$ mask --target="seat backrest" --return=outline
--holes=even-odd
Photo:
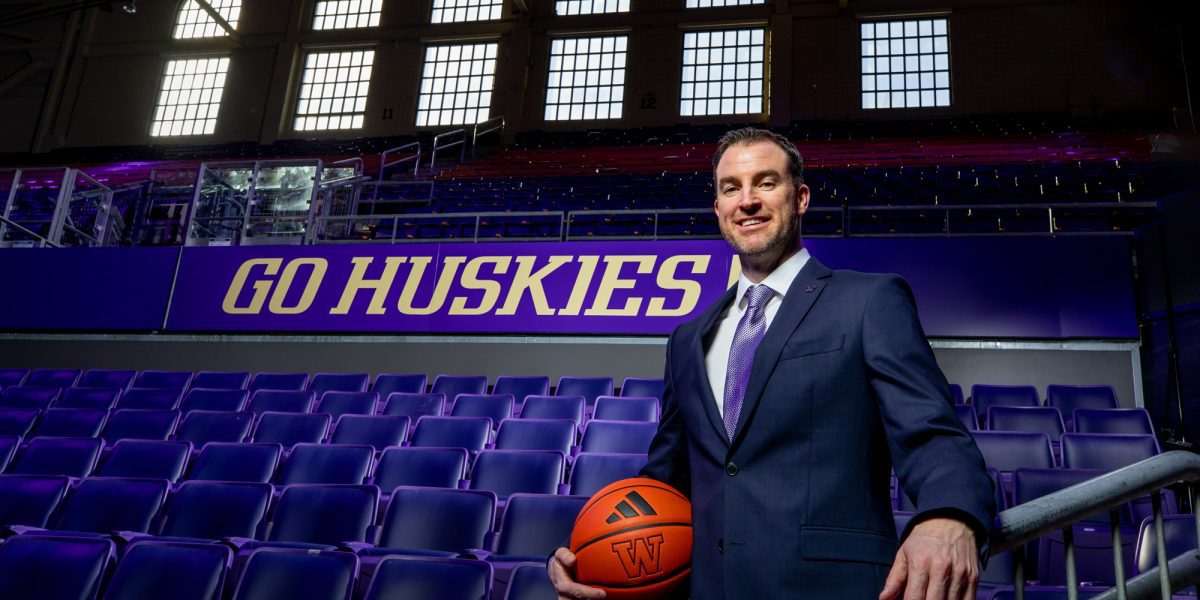
[[[340,484],[362,484],[369,473],[374,455],[372,446],[302,443],[295,445],[279,472],[276,482],[280,486],[303,483]]]
[[[439,375],[434,379],[430,392],[443,394],[447,401],[452,403],[459,394],[485,394],[488,382],[487,376],[463,376]]]
[[[317,413],[297,413],[265,412],[260,417],[254,435],[254,442],[259,443],[278,443],[283,445],[285,449],[300,443],[319,443],[327,437],[331,423],[330,415]]]
[[[317,373],[309,382],[307,389],[314,392],[317,398],[321,398],[324,393],[331,391],[354,392],[365,392],[370,381],[368,373],[354,373],[350,374],[336,373]]]
[[[248,389],[252,394],[256,391],[261,389],[280,390],[304,390],[307,384],[309,377],[307,373],[282,373],[263,372],[255,374],[250,383]]]
[[[658,422],[658,399],[651,397],[640,397],[626,396],[622,397],[608,396],[599,396],[596,401],[592,418],[601,420],[649,422]]]
[[[1074,430],[1079,433],[1112,434],[1131,434],[1154,435],[1154,429],[1147,411],[1143,408],[1113,409],[1101,409],[1079,408],[1074,410]]]
[[[337,545],[343,542],[365,542],[368,528],[373,524],[379,500],[379,489],[372,485],[313,485],[304,484],[285,487],[280,495],[266,541]]]
[[[1169,560],[1197,548],[1197,534],[1195,516],[1190,514],[1163,515],[1163,528],[1166,551]],[[1140,524],[1135,553],[1137,573],[1144,573],[1157,566],[1157,535],[1153,518],[1146,518]]]
[[[30,435],[34,425],[41,413],[40,409],[32,408],[0,408],[0,435],[26,437]]]
[[[129,409],[118,409],[111,412],[103,434],[104,439],[110,444],[122,439],[142,439],[165,440],[171,436],[180,419],[180,413],[175,410]]]
[[[646,463],[648,457],[644,454],[597,453],[582,452],[576,456],[571,472],[569,493],[573,495],[589,497],[612,482],[637,476]]]
[[[623,380],[620,390],[621,397],[653,397],[657,399],[661,402],[665,387],[664,380],[660,378],[640,378],[628,377]]]
[[[258,415],[268,411],[273,412],[306,413],[312,412],[312,408],[315,402],[315,394],[311,391],[283,390],[264,390],[254,391],[249,402],[247,410]]]
[[[21,525],[33,527],[46,527],[51,517],[56,511],[69,489],[70,478],[66,476],[26,475],[0,475],[0,525]]]
[[[179,409],[185,414],[195,410],[204,410],[233,412],[245,410],[248,399],[248,391],[237,389],[191,388],[187,393]]]
[[[314,412],[330,414],[335,424],[339,417],[345,414],[366,415],[373,415],[376,411],[379,399],[375,392],[326,391],[321,397]]]
[[[593,420],[588,422],[584,432],[580,446],[580,452],[597,452],[643,454],[647,452],[651,441],[657,431],[658,423],[648,423],[613,421]]]
[[[115,546],[112,540],[104,538],[29,535],[11,537],[0,545],[0,598],[95,598],[109,563],[115,553]]]
[[[61,475],[81,478],[90,475],[98,460],[103,444],[102,440],[95,438],[63,438],[39,437],[31,440],[9,468],[8,472],[18,474]]]
[[[566,461],[564,453],[555,451],[502,450],[482,450],[472,466],[469,488],[494,491],[502,501],[514,493],[555,494],[562,480]]]
[[[549,578],[545,565],[522,564],[514,568],[510,575],[509,585],[503,600],[543,600],[557,598],[557,594]]]
[[[379,394],[380,398],[387,399],[391,393],[424,393],[427,383],[427,376],[423,374],[378,374],[373,384],[371,390]]]
[[[47,409],[59,397],[61,390],[55,387],[42,387],[20,386],[5,388],[0,394],[0,407],[9,408],[29,408],[41,410]]]
[[[377,547],[402,548],[459,552],[475,548],[482,548],[487,534],[493,529],[496,503],[496,496],[489,491],[399,487],[394,490],[382,523]]]
[[[1064,385],[1052,384],[1047,386],[1047,405],[1057,407],[1063,415],[1069,417],[1077,408],[1093,408],[1097,409],[1112,408],[1118,408],[1118,402],[1114,389],[1108,385]]]
[[[58,408],[93,409],[101,409],[108,410],[114,408],[120,396],[123,389],[114,387],[73,387],[64,389],[59,399],[54,402],[53,407]]]
[[[105,534],[118,531],[149,532],[153,520],[159,513],[166,499],[170,484],[165,480],[95,477],[82,480],[68,496],[56,527],[61,530],[80,531]]]
[[[468,451],[462,448],[440,448],[394,447],[385,449],[374,472],[374,483],[386,494],[390,494],[392,490],[399,486],[410,486],[456,488],[464,477],[468,460]]]
[[[582,424],[586,400],[581,396],[528,396],[522,408],[521,418],[550,419],[570,419],[578,426]]]
[[[334,444],[363,444],[368,445],[381,452],[387,447],[400,446],[407,436],[410,422],[407,416],[363,415],[345,414],[338,419],[329,441]]]
[[[174,388],[134,388],[126,391],[118,401],[117,409],[145,409],[174,410],[178,408],[183,394],[183,390]]]
[[[100,435],[109,413],[104,409],[81,409],[51,408],[43,412],[42,418],[33,432],[33,436],[80,437],[95,437]]]
[[[1160,451],[1157,440],[1151,435],[1070,433],[1062,435],[1062,459],[1064,468],[1114,470],[1157,455]]]
[[[1038,432],[1047,434],[1052,442],[1057,442],[1065,429],[1063,421],[1058,409],[1051,407],[1022,407],[995,405],[988,409],[988,416],[987,421],[989,430],[998,431],[1015,431]]]
[[[520,556],[534,559],[549,556],[570,536],[577,516],[590,497],[579,496],[533,495],[520,493],[509,496],[496,543],[495,554],[505,556]]]
[[[216,540],[228,537],[240,537],[253,538],[265,521],[274,489],[272,485],[267,483],[216,481],[187,481],[173,494],[166,508],[166,517],[160,535]]]
[[[4,472],[14,457],[21,441],[21,437],[14,435],[0,434],[0,473]]]
[[[397,392],[388,395],[382,414],[393,416],[408,416],[412,422],[423,416],[442,416],[446,397],[442,394],[409,393]]]
[[[612,395],[614,386],[612,377],[577,377],[563,376],[559,380],[555,390],[555,395],[566,396],[578,395],[584,397],[588,406],[593,405],[599,396]]]
[[[200,371],[193,379],[191,383],[191,388],[244,390],[248,385],[250,377],[250,373],[245,371],[239,372],[230,372]]]
[[[956,415],[968,431],[973,431],[978,430],[979,426],[978,416],[973,405],[955,404],[953,407]]]
[[[82,373],[82,369],[35,369],[28,374],[25,380],[21,385],[33,387],[45,387],[64,388],[76,386]]]
[[[193,410],[184,416],[177,429],[174,439],[191,442],[196,447],[201,447],[210,442],[242,442],[249,436],[255,420],[255,413],[199,410]]]
[[[123,390],[129,387],[131,383],[138,373],[134,370],[90,369],[83,373],[77,384],[78,387],[85,388],[117,388]]]
[[[205,445],[200,451],[188,473],[187,479],[196,480],[250,482],[265,483],[271,481],[279,464],[282,448],[281,444],[256,444],[213,442]]]
[[[1014,505],[1022,504],[1105,474],[1104,470],[1063,468],[1057,469],[1023,469],[1013,471],[1013,499]],[[1080,523],[1087,525],[1099,525],[1107,528],[1110,524],[1108,511],[1101,511],[1084,519]],[[1129,504],[1122,504],[1117,511],[1121,523],[1128,526],[1132,524],[1132,514]]]
[[[171,598],[175,600],[219,600],[227,571],[232,560],[232,550],[220,544],[191,543],[174,541],[141,540],[133,542],[125,550],[105,591],[104,600],[139,600],[145,598]]]
[[[252,551],[240,576],[233,594],[233,600],[272,600],[286,598],[307,598],[327,600],[349,600],[358,574],[359,565],[357,557],[351,552],[318,551],[290,548],[275,548],[263,547]]]
[[[1045,433],[1017,432],[977,431],[972,434],[987,466],[1002,472],[1010,472],[1020,468],[1051,468],[1055,466],[1049,438]]]
[[[1033,386],[1023,385],[990,385],[976,384],[971,387],[971,401],[979,414],[986,415],[988,408],[995,405],[1012,406],[1040,406],[1040,400],[1037,389]]]
[[[148,370],[140,372],[130,388],[159,388],[179,390],[185,390],[189,385],[193,375],[191,371],[171,371]]]
[[[177,482],[182,476],[192,451],[192,443],[184,441],[169,441],[127,439],[116,442],[97,472],[98,476],[161,479],[165,479],[173,483]]]
[[[451,410],[451,416],[462,417],[486,417],[491,419],[493,425],[497,426],[503,420],[511,417],[513,413],[514,399],[512,395],[460,394],[456,399]]]
[[[5,368],[0,370],[0,389],[9,387],[22,385],[29,373],[29,369],[23,368]]]
[[[505,450],[551,450],[569,453],[575,441],[576,427],[573,421],[565,419],[526,419],[507,419],[500,423],[495,442],[495,448]]]
[[[437,598],[469,600],[486,600],[490,599],[493,568],[487,561],[452,558],[410,557],[388,557],[379,562],[366,594],[365,600],[382,600],[394,598]]]
[[[412,446],[427,447],[461,447],[473,452],[481,450],[487,444],[491,427],[491,420],[485,417],[426,417],[418,418],[410,442]]]
[[[491,392],[497,395],[512,395],[516,405],[520,406],[529,395],[545,395],[549,393],[550,378],[545,376],[498,376]]]

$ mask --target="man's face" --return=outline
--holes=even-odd
[[[799,218],[808,208],[809,191],[806,185],[795,187],[789,174],[787,156],[781,148],[768,140],[749,144],[737,144],[728,148],[719,161],[716,171],[716,196],[714,207],[722,235],[738,254],[750,258],[771,258],[772,254],[789,254],[797,249]]]

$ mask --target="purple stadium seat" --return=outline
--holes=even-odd
[[[574,422],[564,419],[506,419],[500,423],[494,447],[501,450],[552,450],[569,453],[575,441],[576,429]]]
[[[379,549],[400,550],[457,553],[472,549],[484,548],[487,534],[493,530],[497,500],[495,494],[489,491],[403,487],[396,487],[392,493],[376,544]]]
[[[372,446],[376,452],[382,452],[386,447],[400,446],[407,437],[410,424],[409,418],[405,416],[371,415],[363,415],[345,414],[337,420],[329,441],[334,444],[355,444]]]
[[[34,425],[41,413],[40,409],[32,408],[0,408],[0,435],[6,436],[27,437],[32,430]]]
[[[9,526],[15,525],[44,528],[55,513],[70,488],[70,478],[66,476],[32,475],[0,475],[0,525]]]
[[[231,537],[254,538],[264,525],[274,488],[268,483],[217,481],[186,481],[180,485],[166,506],[166,518],[161,532],[162,536],[216,540]]]
[[[51,406],[55,408],[91,409],[111,410],[115,406],[121,395],[122,390],[114,387],[105,388],[101,387],[89,388],[73,387],[64,389],[59,398]]]
[[[44,387],[20,386],[7,388],[0,394],[0,407],[7,408],[31,408],[41,410],[47,409],[60,396],[60,388]]]
[[[163,389],[186,390],[189,386],[193,375],[191,371],[169,371],[147,370],[140,373],[132,384],[131,388],[146,388]]]
[[[393,598],[450,598],[466,600],[488,600],[491,594],[493,573],[492,565],[484,561],[458,558],[392,556],[379,561],[363,600],[383,600]]]
[[[585,409],[585,399],[581,396],[529,396],[521,412],[521,418],[545,419],[567,419],[573,421],[577,427],[582,425]]]
[[[0,473],[5,471],[15,455],[16,451],[20,444],[21,440],[20,436],[10,435],[6,435],[0,434]],[[0,526],[4,523],[0,521]]]
[[[459,394],[485,394],[488,382],[487,376],[463,376],[439,375],[434,379],[430,392],[435,393],[441,393],[446,399],[451,405]]]
[[[1197,533],[1195,516],[1191,514],[1181,514],[1179,515],[1164,515],[1163,520],[1164,537],[1168,560],[1197,548]],[[1157,536],[1153,519],[1148,517],[1140,522],[1135,550],[1136,573],[1144,573],[1157,567]]]
[[[259,418],[253,437],[255,443],[279,443],[287,450],[300,443],[321,443],[328,435],[332,421],[329,415],[314,413],[299,413],[265,412]]]
[[[105,534],[120,531],[147,533],[166,500],[170,485],[166,480],[137,479],[106,477],[90,477],[80,482],[68,495],[55,529]]]
[[[277,390],[263,389],[252,393],[247,409],[257,415],[267,412],[310,413],[315,402],[315,395],[313,391]]]
[[[104,442],[96,438],[60,438],[42,437],[32,439],[9,467],[8,472],[15,474],[54,475],[63,475],[80,478],[89,476],[97,464]]]
[[[284,390],[295,391],[304,390],[308,382],[309,377],[307,373],[280,373],[265,372],[261,373],[257,373],[250,382],[248,389],[252,394],[260,389],[265,390]]]
[[[244,390],[248,385],[250,378],[250,373],[245,371],[235,372],[201,371],[196,374],[191,383],[191,388],[215,389]]]
[[[29,373],[29,369],[19,368],[5,368],[0,370],[0,389],[22,385]]]
[[[1099,409],[1079,408],[1074,411],[1074,423],[1076,432],[1094,434],[1131,434],[1154,435],[1153,425],[1147,412],[1144,408],[1112,409]]]
[[[1118,401],[1114,389],[1108,385],[1059,385],[1053,384],[1047,386],[1047,405],[1058,408],[1065,418],[1070,419],[1075,409],[1084,408],[1104,409],[1109,408],[1118,408]],[[1073,430],[1069,425],[1068,430]]]
[[[42,535],[32,536],[15,536],[0,545],[0,598],[69,598],[88,599],[95,598],[109,563],[115,555],[115,543],[110,539]]]
[[[276,484],[282,486],[294,484],[362,484],[369,474],[374,456],[374,450],[371,446],[354,445],[300,443],[295,445],[282,466],[276,479]]]
[[[545,565],[533,564],[522,564],[515,567],[510,574],[508,585],[503,600],[552,600],[557,598],[557,594],[549,578]]]
[[[344,542],[365,542],[369,528],[374,522],[379,502],[379,489],[372,485],[316,485],[302,484],[284,487],[280,494],[266,538],[266,542],[289,542],[307,544],[336,546]]]
[[[554,451],[519,450],[481,450],[472,467],[469,484],[470,489],[493,491],[502,502],[514,493],[555,494],[562,482],[567,458],[562,452]]]
[[[646,463],[648,457],[644,454],[630,454],[583,452],[575,457],[571,473],[568,491],[570,495],[589,497],[612,482],[637,476]]]
[[[468,462],[468,452],[462,448],[444,448],[392,447],[384,450],[374,473],[374,484],[380,487],[384,494],[390,494],[395,487],[406,486],[457,488],[465,476]]]
[[[427,383],[427,376],[423,374],[378,374],[370,390],[379,394],[380,398],[387,399],[391,393],[424,393]]]
[[[1033,386],[1021,385],[988,385],[976,384],[971,387],[971,402],[976,408],[978,414],[986,416],[988,409],[992,406],[998,405],[1007,406],[1024,406],[1035,407],[1041,405],[1037,389]]]
[[[117,388],[121,390],[127,389],[137,374],[135,370],[90,369],[83,373],[76,387],[87,388]]]
[[[657,430],[657,423],[647,423],[593,420],[588,422],[584,431],[580,447],[580,452],[593,452],[639,454],[645,454],[648,450],[651,441]]]
[[[220,411],[230,411],[234,412],[245,410],[248,400],[248,391],[237,389],[193,388],[187,392],[180,406],[181,412],[185,414],[195,410]]]
[[[248,438],[255,420],[255,414],[248,412],[194,410],[185,414],[176,431],[174,439],[191,442],[198,449],[210,442],[241,442]]]
[[[531,395],[545,395],[549,393],[550,378],[545,376],[498,376],[491,392],[497,395],[507,394],[513,396],[516,407],[522,406],[526,398]]]
[[[137,600],[150,597],[167,598],[174,600],[220,600],[226,574],[232,560],[232,550],[219,544],[141,539],[133,542],[125,550],[105,590],[104,600]]]
[[[275,444],[235,443],[213,442],[207,444],[200,450],[187,475],[188,480],[226,481],[266,483],[272,480],[279,464],[283,446]]]
[[[1060,414],[1056,408],[1050,407],[1022,407],[995,405],[989,408],[987,423],[990,431],[1016,431],[1047,433],[1053,445],[1057,443],[1065,428]]]
[[[462,447],[473,453],[481,451],[488,442],[491,428],[491,420],[485,417],[426,417],[418,418],[410,439],[410,445],[418,447]]]
[[[165,479],[174,484],[182,477],[192,452],[192,446],[190,442],[127,439],[116,442],[96,472],[97,476],[157,479]]]
[[[252,551],[237,582],[232,596],[233,600],[273,600],[287,598],[297,598],[331,600],[349,600],[358,574],[358,559],[353,553],[334,551],[319,551],[296,548],[283,548],[261,547]]]
[[[32,434],[34,436],[71,437],[98,437],[103,429],[109,413],[106,409],[83,409],[51,408],[44,412],[40,421]]]
[[[585,496],[564,496],[515,493],[509,497],[496,539],[493,560],[508,562],[528,561],[541,562],[570,537],[577,516],[590,498]]]
[[[619,390],[622,397],[653,397],[661,401],[664,391],[665,384],[663,379],[659,378],[652,379],[648,378],[636,378],[630,377],[624,379]]]
[[[596,400],[593,412],[592,418],[600,420],[648,422],[658,422],[659,401],[652,397],[641,397],[625,396],[621,397],[609,396],[599,396]]]
[[[177,410],[183,395],[183,388],[134,388],[125,392],[118,401],[116,409],[138,409]]]
[[[987,431],[979,431],[972,434],[987,466],[1000,472],[1002,485],[1008,498],[1012,498],[1012,473],[1018,468],[1055,468],[1055,463],[1049,437],[1043,433]]]
[[[968,431],[974,431],[979,429],[979,419],[974,407],[975,406],[962,404],[955,404],[954,408],[956,415]]]
[[[135,439],[166,440],[172,435],[180,419],[180,412],[172,410],[120,409],[111,412],[102,437],[107,443],[112,444],[122,439]]]
[[[1157,455],[1160,451],[1157,440],[1152,436],[1144,435],[1067,433],[1061,437],[1063,465],[1065,468],[1114,470]]]
[[[502,420],[510,418],[513,414],[514,400],[512,395],[460,394],[452,406],[450,415],[457,417],[485,417],[490,419],[493,427],[497,427]]]
[[[317,373],[309,382],[307,389],[314,392],[319,400],[324,393],[331,391],[352,392],[365,392],[370,381],[368,373],[343,374],[337,373]]]
[[[560,378],[555,389],[555,395],[564,396],[583,396],[588,407],[591,407],[599,396],[613,395],[613,381],[611,377],[575,377],[565,376]]]
[[[347,414],[358,415],[372,415],[376,413],[379,400],[378,394],[371,392],[327,391],[322,395],[313,412],[329,414],[335,423],[343,415]]]
[[[35,369],[28,374],[22,385],[30,387],[49,387],[64,388],[76,386],[79,379],[82,373],[82,369]]]
[[[440,416],[444,414],[445,398],[444,394],[433,394],[396,392],[388,395],[381,414],[393,416],[405,416],[414,421],[423,416]]]

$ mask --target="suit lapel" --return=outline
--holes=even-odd
[[[730,288],[704,315],[696,331],[697,333],[691,343],[692,364],[697,365],[695,373],[698,381],[694,382],[701,390],[701,403],[710,423],[724,444],[729,444],[728,435],[725,429],[724,423],[716,406],[716,402],[708,376],[705,359],[705,346],[704,342],[710,335],[719,315],[732,303],[737,293],[737,285]]]
[[[825,279],[833,273],[811,256],[804,268],[798,273],[765,335],[757,348],[733,441],[737,442],[743,434],[747,423],[754,413],[760,401],[766,384],[772,374],[784,346],[822,292],[826,283]]]

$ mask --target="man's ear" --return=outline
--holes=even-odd
[[[807,185],[801,183],[798,187],[796,197],[798,215],[802,215],[805,214],[808,208],[810,199],[810,191]]]

